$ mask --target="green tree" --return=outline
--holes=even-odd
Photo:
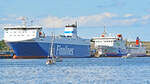
[[[9,50],[9,48],[6,44],[4,40],[3,40],[1,41],[0,42],[0,50]]]

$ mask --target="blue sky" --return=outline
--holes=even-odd
[[[2,25],[7,24],[15,24],[13,25],[21,24],[21,21],[17,18],[24,16],[28,17],[28,22],[31,18],[32,19],[34,20],[35,24],[39,24],[43,26],[43,27],[47,29],[43,29],[47,32],[47,34],[55,29],[56,34],[62,34],[63,32],[64,25],[73,23],[77,20],[79,25],[78,30],[80,36],[86,38],[91,38],[96,36],[100,36],[100,35],[103,31],[103,26],[106,25],[108,33],[122,33],[124,37],[130,40],[135,40],[136,36],[140,36],[141,40],[148,41],[150,40],[150,28],[150,1],[148,0],[0,0],[0,25],[2,29]],[[0,33],[1,32],[0,36],[2,39],[3,34],[1,29]]]

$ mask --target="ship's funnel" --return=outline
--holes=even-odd
[[[118,39],[119,38],[122,38],[122,35],[121,34],[117,34]]]
[[[136,46],[139,47],[139,40],[140,40],[138,36],[136,39]]]
[[[77,23],[73,24],[69,25],[71,24],[69,24],[65,26],[64,35],[70,37],[77,37]]]
[[[117,34],[117,36],[119,40],[123,40],[122,34]]]

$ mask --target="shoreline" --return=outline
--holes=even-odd
[[[13,56],[9,55],[0,55],[0,59],[13,59]],[[88,57],[91,58],[121,58],[123,56],[106,56],[104,57]],[[150,55],[145,55],[147,56],[135,56],[138,57],[150,57]],[[45,58],[39,58],[42,59],[47,59]],[[33,58],[36,59],[40,59],[38,58]]]

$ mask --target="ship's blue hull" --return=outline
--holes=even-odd
[[[128,55],[126,54],[122,54],[119,53],[115,54],[107,54],[104,56],[113,57],[120,57]]]
[[[45,58],[50,55],[50,48],[51,44],[50,43],[38,42],[8,42],[8,45],[13,49],[15,54],[17,58]],[[73,58],[80,57],[90,57],[90,46],[88,45],[81,45],[65,44],[60,44],[54,43],[53,50],[54,56],[67,57]]]

